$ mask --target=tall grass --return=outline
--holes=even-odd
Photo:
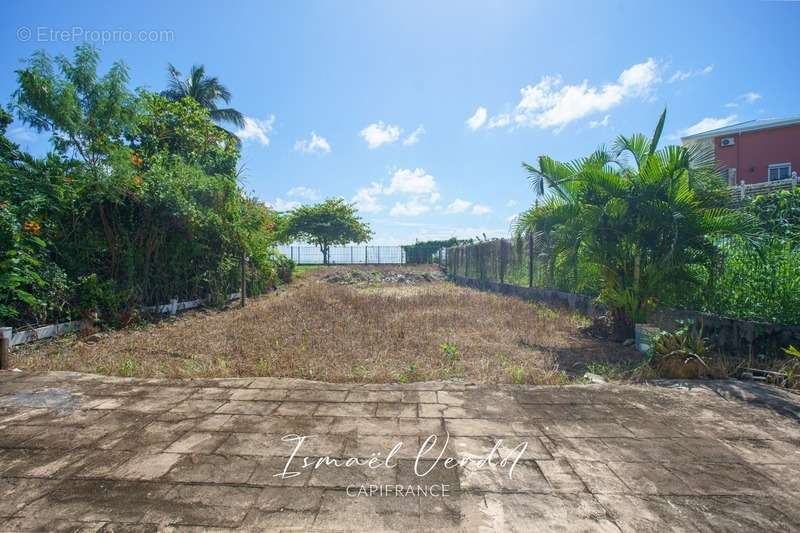
[[[721,274],[715,282],[703,306],[704,310],[717,314],[730,317],[783,324],[800,324],[800,243],[789,241],[775,240],[756,249],[742,242],[734,241],[724,245],[724,267]]]

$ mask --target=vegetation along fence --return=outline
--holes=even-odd
[[[81,330],[92,326],[91,321],[83,320],[76,320],[32,328],[21,328],[17,330],[10,327],[0,327],[0,337],[7,337],[9,341],[9,347],[47,338],[59,336],[72,332]],[[173,298],[170,303],[140,308],[143,313],[156,314],[165,314],[174,315],[178,312],[203,306],[207,303],[207,299],[199,299],[183,301]],[[241,291],[227,295],[227,301],[241,299]]]
[[[514,241],[501,239],[448,248],[445,255],[447,270],[450,275],[486,281],[491,281],[531,287],[541,287],[541,267],[539,259],[535,252],[535,244],[531,238]]]
[[[394,246],[337,246],[330,248],[329,257],[329,263],[342,265],[357,264],[439,264],[443,257],[442,249],[437,246],[432,247]],[[279,251],[299,265],[324,264],[323,255],[320,249],[314,246],[280,246]]]
[[[750,184],[746,184],[743,180],[740,185],[729,187],[728,191],[731,198],[734,202],[743,200],[747,197],[753,197],[758,195],[762,195],[783,190],[794,190],[798,184],[798,177],[795,172],[791,177],[786,179],[768,181]]]
[[[595,302],[597,292],[590,282],[580,281],[594,278],[596,273],[586,270],[567,272],[551,262],[532,237],[515,240],[501,239],[448,248],[442,255],[449,276],[458,284],[545,303],[595,316],[605,313],[605,307]],[[781,354],[783,348],[791,344],[800,345],[800,326],[772,321],[761,318],[752,319],[721,316],[710,309],[704,312],[683,308],[662,307],[653,313],[649,321],[664,329],[673,329],[682,321],[690,320],[702,328],[705,336],[714,339],[716,345],[725,352],[753,356],[759,354]],[[759,295],[752,295],[750,300],[754,306]]]

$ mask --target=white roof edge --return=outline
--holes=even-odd
[[[699,133],[681,137],[681,141],[701,139],[728,134],[732,134],[773,128],[797,124],[800,124],[800,116],[795,116],[771,119],[757,119],[743,122]]]

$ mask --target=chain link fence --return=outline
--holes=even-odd
[[[343,246],[331,247],[329,251],[329,264],[333,265],[378,264],[443,264],[444,250],[438,247],[410,246]],[[320,248],[313,246],[280,246],[279,251],[299,265],[309,265],[324,264],[324,258]]]
[[[533,287],[543,285],[543,271],[533,238],[523,238],[518,240],[500,239],[473,244],[448,248],[444,256],[448,274],[453,276]]]

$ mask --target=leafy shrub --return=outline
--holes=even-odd
[[[416,362],[411,362],[398,374],[397,378],[398,382],[403,383],[409,383],[417,380],[419,376],[418,375],[419,370]]]
[[[411,245],[403,245],[402,249],[405,255],[405,260],[407,264],[428,264],[437,262],[439,258],[439,251],[444,248],[473,243],[472,239],[461,240],[453,237],[446,240],[434,240],[417,242]]]
[[[699,302],[702,309],[716,314],[737,318],[791,325],[800,323],[800,242],[771,240],[756,248],[739,241],[732,241],[723,247],[724,262],[721,273],[714,281],[705,302]]]
[[[295,262],[283,255],[279,255],[275,262],[277,270],[277,275],[279,280],[284,283],[287,284],[291,282],[293,277],[293,272],[295,268]]]
[[[514,366],[509,369],[509,375],[511,383],[516,384],[525,384],[525,374],[524,369],[518,366]]]
[[[652,337],[649,364],[654,370],[658,377],[679,379],[720,378],[727,377],[726,363],[718,354],[714,353],[707,339],[703,338],[702,331],[695,328],[688,322],[673,332],[662,332]]]
[[[12,325],[35,324],[73,316],[95,316],[106,322],[125,322],[135,308],[182,299],[208,298],[217,305],[240,287],[241,256],[250,257],[246,273],[249,293],[257,294],[274,287],[278,279],[276,243],[280,217],[262,203],[244,193],[236,178],[240,150],[235,139],[210,120],[208,111],[190,98],[172,101],[154,93],[129,91],[127,68],[116,62],[104,76],[97,73],[99,54],[87,44],[77,46],[73,60],[37,52],[18,73],[19,87],[10,106],[29,127],[52,134],[52,149],[45,159],[33,159],[4,136],[12,117],[0,111],[0,321]]]
[[[439,349],[445,359],[449,362],[455,362],[459,361],[461,356],[459,348],[454,344],[446,342],[439,345]]]
[[[130,359],[125,359],[120,365],[118,372],[119,376],[128,377],[134,376],[139,367],[137,361]]]

